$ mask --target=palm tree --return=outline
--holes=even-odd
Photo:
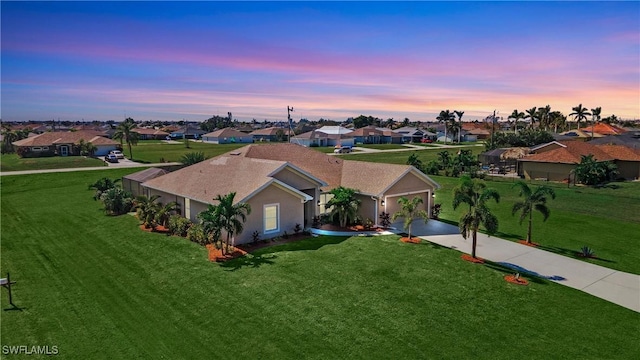
[[[546,204],[548,195],[553,199],[555,199],[555,191],[551,188],[547,186],[538,186],[533,192],[526,183],[522,181],[518,181],[513,185],[520,188],[519,196],[523,197],[523,201],[516,202],[513,206],[512,211],[512,216],[519,211],[521,211],[520,220],[520,225],[526,217],[528,220],[528,229],[526,243],[531,244],[532,224],[532,218],[533,210],[539,211],[543,216],[543,221],[546,221],[549,216],[550,212]]]
[[[558,127],[563,128],[566,124],[566,116],[559,111],[554,111],[549,114],[550,122],[554,127],[554,133],[557,133],[558,129]]]
[[[226,253],[229,250],[230,242],[234,235],[242,233],[247,215],[251,214],[251,206],[247,203],[242,203],[234,204],[234,198],[236,194],[234,191],[224,196],[218,195],[214,198],[214,201],[218,201],[216,213],[219,215],[218,221],[219,227],[226,232]]]
[[[137,126],[135,122],[132,118],[128,118],[117,126],[116,131],[113,136],[114,139],[119,139],[127,143],[129,149],[130,155],[130,159],[133,159],[132,154],[132,145],[138,144],[139,134],[134,130]]]
[[[528,110],[525,110],[526,114],[524,117],[524,119],[530,119],[530,128],[534,129],[533,128],[534,124],[538,116],[537,109],[537,107],[534,107]]]
[[[158,225],[156,219],[158,212],[161,208],[161,204],[157,200],[161,197],[158,195],[154,195],[150,197],[143,195],[138,195],[135,200],[135,207],[137,208],[136,212],[139,220],[141,221],[145,228],[149,228],[154,229]]]
[[[428,215],[426,211],[419,209],[419,205],[423,203],[422,197],[417,196],[410,200],[403,196],[397,201],[401,205],[401,209],[393,214],[391,220],[396,221],[400,217],[404,218],[404,228],[408,230],[408,236],[411,240],[411,226],[414,219],[418,217],[423,219],[426,223],[428,220]]]
[[[509,115],[508,119],[514,119],[514,130],[517,134],[517,123],[520,119],[524,119],[525,115],[523,112],[520,112],[516,109],[515,108],[511,115]]]
[[[601,116],[601,112],[602,108],[601,107],[597,107],[593,109],[591,109],[592,121],[592,125],[591,138],[593,138],[593,131],[596,123],[600,121]]]
[[[540,127],[544,127],[546,131],[547,130],[549,125],[549,116],[551,112],[551,106],[549,105],[544,106],[546,107],[542,107],[538,108],[538,118],[540,123]]]
[[[577,123],[578,127],[579,130],[580,128],[580,123],[582,120],[586,120],[588,115],[592,114],[587,111],[588,109],[583,107],[581,103],[577,106],[572,108],[573,112],[568,116],[573,116]]]
[[[209,241],[215,244],[222,251],[224,251],[222,241],[221,235],[222,227],[220,223],[219,209],[217,205],[212,205],[210,204],[207,209],[199,213],[197,216],[201,223]],[[219,245],[216,244],[220,241]]]
[[[155,219],[156,223],[164,227],[168,227],[169,220],[172,215],[179,210],[180,207],[178,203],[174,201],[172,201],[164,205],[160,204],[160,205],[157,211]]]
[[[492,189],[487,189],[484,181],[477,179],[472,179],[468,176],[463,176],[460,183],[453,191],[454,198],[453,203],[454,211],[460,204],[467,204],[470,210],[461,216],[459,224],[459,228],[462,236],[466,239],[472,232],[472,257],[476,259],[477,231],[482,224],[490,236],[498,231],[498,219],[490,210],[487,206],[487,202],[492,198],[498,203],[500,199],[499,193]]]
[[[445,145],[447,142],[447,131],[449,127],[450,122],[454,115],[448,110],[444,111],[444,110],[440,112],[440,114],[435,118],[437,119],[439,123],[443,123],[444,124],[445,134]]]
[[[346,227],[349,222],[355,220],[360,204],[360,200],[355,197],[356,191],[355,189],[347,188],[340,186],[329,191],[333,196],[325,205],[326,210],[327,209],[331,208],[330,216],[332,219],[337,216],[340,227]]]
[[[454,110],[454,114],[458,117],[459,124],[458,122],[458,143],[462,142],[461,141],[462,122],[462,118],[464,114],[464,111],[462,111]]]

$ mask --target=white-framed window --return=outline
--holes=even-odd
[[[42,147],[32,147],[31,150],[35,152],[40,151],[44,150],[43,149]]]
[[[323,193],[319,195],[319,214],[323,214],[330,213],[333,207],[325,208],[325,206],[334,196],[333,194],[327,193]]]
[[[264,226],[264,233],[271,233],[278,232],[280,223],[279,222],[279,204],[265,204],[263,208]]]

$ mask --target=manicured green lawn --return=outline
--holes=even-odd
[[[204,152],[206,158],[211,158],[246,145],[248,144],[213,144],[190,141],[188,149],[183,141],[177,144],[159,143],[142,143],[132,147],[134,161],[149,163],[166,162],[178,162],[183,155],[190,152]],[[129,157],[129,151],[126,145],[122,148],[125,156]]]
[[[392,152],[364,153],[340,156],[343,158],[350,160],[376,162],[384,163],[405,164],[411,154],[415,153],[421,161],[425,164],[431,160],[438,160],[438,153],[442,151],[448,151],[453,157],[461,149],[469,149],[473,151],[474,156],[483,151],[481,147],[471,146],[461,147],[453,149],[429,148],[424,150]]]
[[[31,158],[21,158],[15,154],[4,154],[0,156],[0,171],[13,171],[36,170],[66,168],[93,167],[107,165],[102,160],[94,158],[87,158],[80,156],[71,156],[63,157],[57,156],[53,157]]]
[[[62,358],[78,359],[97,358],[276,358],[364,358],[479,358],[494,359],[605,358],[636,359],[640,348],[640,314],[583,293],[545,280],[533,280],[527,288],[505,283],[502,269],[492,265],[480,266],[461,261],[458,252],[428,244],[402,244],[397,236],[340,238],[326,237],[265,249],[253,255],[221,266],[207,262],[205,249],[183,239],[139,231],[134,216],[106,217],[86,186],[103,176],[119,177],[135,169],[1,177],[2,274],[9,272],[18,283],[14,288],[14,301],[22,310],[2,311],[1,338],[2,345],[57,345]],[[0,306],[8,308],[6,293],[2,294]]]
[[[405,149],[406,147],[400,144],[358,144],[354,146],[360,147],[373,149],[384,150]]]

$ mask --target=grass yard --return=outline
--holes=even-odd
[[[408,147],[401,145],[403,144],[358,144],[354,146],[365,148],[367,148],[381,150],[392,150],[401,149],[405,149]]]
[[[189,141],[190,148],[187,148],[183,142],[175,144],[167,143],[142,143],[133,147],[133,161],[149,163],[166,162],[178,162],[184,154],[192,152],[204,152],[206,158],[211,158],[246,145],[248,144],[213,144]],[[124,155],[129,157],[129,150],[126,144],[123,148]]]
[[[496,266],[478,266],[460,260],[458,252],[428,244],[403,244],[397,236],[340,238],[325,237],[264,249],[254,255],[222,265],[207,262],[206,249],[180,238],[141,232],[133,216],[106,217],[86,186],[103,176],[118,177],[136,170],[115,170],[1,177],[2,273],[9,271],[17,283],[14,288],[14,301],[22,310],[2,311],[1,338],[2,345],[56,345],[64,359],[109,358],[263,358],[267,359],[332,358],[480,358],[493,359],[602,358],[636,359],[640,349],[640,314],[570,288],[534,278],[526,288],[508,284],[502,279],[504,272]],[[9,306],[3,290],[0,304],[4,310]]]
[[[469,149],[473,151],[474,156],[483,151],[481,147],[469,146],[452,149],[430,148],[423,150],[391,152],[368,153],[364,153],[349,155],[341,155],[340,157],[344,159],[359,161],[364,161],[384,163],[405,164],[411,154],[415,153],[421,161],[425,164],[431,160],[438,160],[438,153],[446,150],[453,156],[461,149]]]
[[[57,156],[53,157],[31,158],[21,158],[16,154],[2,154],[0,157],[0,172],[11,171],[38,170],[50,169],[67,168],[89,167],[106,166],[106,164],[102,160],[94,158],[87,158],[80,156],[71,156],[63,157]]]

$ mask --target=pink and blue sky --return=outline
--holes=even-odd
[[[603,116],[614,114],[625,119],[640,118],[640,2],[239,2],[1,2],[1,120],[121,120],[126,115],[138,120],[202,120],[231,111],[238,120],[285,120],[287,106],[295,107],[294,118],[342,120],[362,114],[394,119],[433,120],[440,110],[463,110],[465,120],[482,119],[495,109],[505,118],[514,110],[548,105],[568,115],[574,106],[601,107]]]

